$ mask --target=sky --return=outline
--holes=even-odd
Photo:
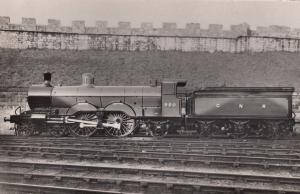
[[[0,16],[10,16],[11,23],[21,23],[21,17],[32,17],[36,18],[38,24],[47,24],[48,19],[60,19],[63,26],[70,26],[72,20],[86,20],[86,26],[94,26],[97,20],[106,20],[111,27],[116,27],[119,21],[130,21],[133,27],[139,27],[142,22],[152,22],[156,28],[161,27],[163,22],[176,22],[178,27],[182,28],[187,23],[200,23],[202,29],[208,28],[208,24],[223,24],[223,29],[228,29],[232,25],[243,23],[248,23],[253,30],[258,26],[281,25],[288,26],[292,28],[300,28],[300,0],[254,0],[250,1],[234,0],[144,0],[0,0]]]

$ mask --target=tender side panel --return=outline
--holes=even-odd
[[[288,97],[244,97],[246,96],[240,97],[219,97],[217,96],[213,97],[197,96],[194,100],[194,114],[201,116],[232,116],[236,117],[247,116],[259,116],[282,117],[289,117],[289,101]]]

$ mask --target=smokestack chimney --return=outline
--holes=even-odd
[[[50,72],[47,72],[43,74],[44,76],[44,82],[45,86],[50,87],[52,87],[50,83],[51,83],[51,79],[52,75]]]

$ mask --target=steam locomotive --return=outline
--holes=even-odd
[[[82,86],[51,86],[51,73],[44,73],[44,84],[30,86],[28,93],[28,103],[30,110],[26,111],[16,110],[16,114],[3,120],[16,124],[14,128],[16,135],[24,136],[37,135],[44,132],[48,132],[54,136],[63,136],[70,133],[76,136],[85,137],[91,136],[100,131],[110,136],[121,137],[132,135],[137,131],[143,129],[149,136],[162,137],[169,133],[184,134],[194,134],[205,137],[226,137],[237,138],[254,137],[275,138],[292,135],[295,119],[292,110],[292,94],[295,88],[289,87],[211,87],[187,93],[182,90],[186,85],[186,80],[163,80],[160,85],[144,86],[95,86],[93,74],[83,74]]]

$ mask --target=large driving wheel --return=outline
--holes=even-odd
[[[105,127],[106,133],[111,136],[116,137],[123,137],[127,136],[133,132],[135,128],[135,120],[131,118],[126,114],[121,112],[116,112],[112,113],[109,113],[106,117],[106,122],[112,124],[120,124],[120,128],[109,127]]]
[[[87,137],[91,136],[97,131],[97,127],[88,127],[84,126],[84,127],[79,124],[81,123],[71,123],[73,124],[68,124],[68,127],[71,133],[76,136],[83,137]],[[98,118],[96,114],[97,113],[78,113],[77,115],[76,113],[75,119],[81,120],[90,121],[98,122]]]

